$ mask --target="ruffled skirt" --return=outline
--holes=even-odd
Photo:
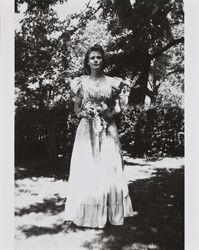
[[[121,151],[116,126],[114,122],[112,123],[99,134],[94,136],[92,134],[92,127],[89,120],[82,118],[78,127],[76,135],[71,160],[68,193],[65,205],[65,221],[73,221],[78,226],[97,228],[104,228],[108,219],[112,225],[122,225],[124,222],[124,217],[134,216],[131,201],[129,196],[127,183],[123,175]]]

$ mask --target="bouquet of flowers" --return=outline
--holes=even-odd
[[[107,127],[107,123],[103,117],[104,112],[109,108],[105,102],[97,103],[88,101],[85,105],[84,104],[82,110],[80,114],[82,117],[86,117],[87,119],[92,120],[93,126],[93,128],[96,133],[100,132]]]

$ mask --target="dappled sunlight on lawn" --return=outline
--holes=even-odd
[[[184,177],[183,158],[164,159],[157,161],[152,161],[141,159],[133,159],[125,157],[124,160],[125,166],[124,173],[129,183],[129,192],[135,210],[138,214],[130,218],[126,218],[123,226],[115,226],[108,224],[105,229],[95,229],[71,227],[64,223],[64,206],[67,195],[67,180],[59,178],[46,176],[37,176],[31,177],[27,175],[22,178],[16,179],[15,184],[15,190],[16,196],[15,200],[16,250],[51,249],[65,249],[122,250],[179,250],[183,250],[183,237],[184,213],[183,209],[184,189]]]
[[[182,250],[184,242],[184,189],[183,191],[184,185],[183,168],[178,169],[174,169],[169,172],[165,169],[157,169],[156,176],[146,179],[142,179],[132,182],[129,186],[130,195],[135,209],[138,213],[136,216],[126,219],[124,226],[120,227],[112,226],[105,228],[103,232],[91,241],[86,241],[85,245],[88,249],[92,249],[93,244],[97,244],[103,246],[101,249],[117,250],[124,249],[142,249],[146,250],[150,249],[178,250]]]
[[[134,159],[126,156],[124,158],[125,169],[124,167],[124,174],[127,180],[127,181],[131,182],[140,179],[145,179],[154,176],[158,168],[163,168],[167,169],[168,173],[171,169],[177,169],[181,168],[184,164],[184,158],[180,157],[174,158],[165,158],[154,161],[145,159],[137,159],[139,158]]]
[[[86,238],[88,241],[92,240],[96,235],[96,231],[94,230],[89,230],[83,231],[79,230],[78,232],[69,231],[69,233],[66,233],[63,228],[59,228],[60,232],[55,233],[56,229],[57,229],[55,225],[54,234],[50,234],[46,232],[44,228],[38,228],[38,232],[40,229],[42,232],[46,234],[40,235],[35,234],[36,238],[34,237],[29,237],[28,239],[20,240],[16,241],[15,248],[17,250],[65,250],[88,249],[81,246],[81,242],[84,242]]]
[[[55,198],[58,196],[62,198],[66,198],[67,190],[67,181],[61,180],[56,180],[56,182],[54,178],[41,177],[37,177],[39,178],[28,178],[16,180],[15,194],[17,198],[16,208],[18,207],[27,206],[36,202],[38,203],[43,202],[43,199]]]

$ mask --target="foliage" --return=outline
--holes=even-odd
[[[123,148],[130,153],[138,156],[147,155],[183,155],[183,142],[177,138],[179,134],[183,135],[183,93],[184,89],[183,50],[183,2],[170,0],[163,1],[151,0],[134,1],[126,0],[121,2],[117,0],[98,1],[98,6],[92,7],[88,5],[84,11],[67,17],[64,21],[60,21],[52,7],[55,4],[64,2],[64,0],[35,1],[23,0],[16,0],[16,6],[27,2],[27,10],[24,18],[21,22],[21,30],[15,33],[15,78],[16,132],[17,156],[22,152],[32,152],[36,150],[48,154],[51,163],[60,154],[70,158],[76,127],[78,122],[73,113],[73,95],[70,89],[70,79],[85,73],[82,66],[85,52],[92,43],[99,43],[107,50],[107,61],[106,74],[113,76],[121,76],[124,80],[124,87],[121,94],[124,111],[120,123],[121,140]],[[146,95],[150,96],[153,105],[148,111],[143,106]]]
[[[135,104],[144,103],[145,96],[149,95],[152,99],[156,97],[158,87],[164,78],[171,74],[175,74],[178,77],[179,72],[183,73],[183,48],[180,44],[183,36],[183,2],[179,0],[175,3],[171,0],[163,1],[134,1],[134,4],[128,0],[122,2],[118,1],[98,1],[99,6],[95,8],[87,5],[87,9],[83,12],[72,15],[62,23],[58,19],[50,6],[61,1],[54,0],[46,1],[44,5],[38,1],[18,1],[18,3],[27,2],[32,8],[27,10],[22,26],[22,31],[16,34],[16,83],[27,84],[27,75],[32,83],[43,81],[45,79],[54,77],[53,81],[58,82],[55,76],[59,73],[65,71],[65,77],[72,77],[83,74],[82,66],[83,56],[88,46],[96,41],[102,44],[108,51],[108,67],[106,72],[110,75],[137,77],[136,83],[132,88],[129,98],[129,104]],[[152,79],[153,87],[150,92],[148,88],[148,81]],[[95,14],[101,9],[103,10],[102,15],[98,14],[98,19]],[[45,97],[47,90],[43,89],[43,94],[41,99]],[[46,6],[41,8],[40,4]],[[61,64],[64,68],[59,68]]]
[[[120,136],[120,140],[122,144],[122,148],[131,155],[139,157],[148,156],[148,157],[183,156],[184,152],[184,114],[183,109],[177,106],[166,105],[162,106],[158,105],[147,109],[142,106],[137,106],[136,108],[130,107],[123,111],[120,120],[120,128],[119,132]]]
[[[19,11],[19,9],[20,5],[26,3],[27,5],[27,11],[30,12],[35,8],[37,8],[41,10],[45,10],[58,3],[63,3],[68,0],[15,0],[15,12],[18,13]]]
[[[161,80],[167,69],[167,65],[175,64],[175,54],[178,54],[181,58],[181,69],[183,69],[182,60],[183,62],[183,48],[177,45],[183,43],[183,18],[184,14],[183,9],[183,0],[174,1],[171,0],[161,1],[154,0],[150,1],[145,0],[139,1],[133,1],[128,0],[122,1],[108,1],[98,0],[99,3],[103,9],[103,17],[107,20],[109,29],[113,37],[107,49],[112,52],[108,62],[113,65],[111,68],[111,74],[119,74],[122,76],[128,75],[132,78],[138,75],[139,76],[129,96],[129,104],[144,104],[145,96],[148,95],[152,98],[154,98],[158,88],[154,88],[152,92],[148,90],[148,82],[150,75],[154,80],[154,84],[156,84],[157,67],[155,71],[153,68],[154,64],[162,64],[161,68],[163,69],[163,73],[159,70]],[[169,49],[175,47],[175,49],[170,54]],[[165,51],[167,55],[164,55]]]
[[[148,109],[148,110],[141,106],[137,107],[138,108],[129,107],[121,113],[119,124],[119,135],[123,150],[135,157],[143,157],[144,155],[150,157],[183,156],[184,152],[184,114],[182,108],[168,105],[158,106]],[[70,159],[76,130],[78,124],[78,120],[74,115],[71,108],[65,103],[63,103],[41,115],[37,109],[24,109],[16,113],[16,141],[17,157],[23,157],[38,156],[38,153],[48,155],[50,161],[54,161],[53,157],[60,155]]]
[[[75,132],[77,127],[78,121],[72,112],[73,106],[72,102],[72,98],[70,98],[69,101],[61,101],[55,106],[49,110],[45,110],[42,112],[36,108],[32,108],[24,107],[21,109],[17,109],[15,117],[15,132],[16,155],[17,159],[29,157],[37,157],[42,155],[47,157],[52,165],[54,165],[58,156],[61,155],[69,159],[71,154],[74,140]]]
[[[69,53],[67,45],[70,39],[70,33],[72,32],[69,27],[69,23],[68,19],[63,25],[58,19],[55,12],[52,9],[43,11],[38,9],[34,9],[31,14],[27,14],[27,17],[22,20],[22,27],[20,31],[16,33],[15,46],[16,46],[15,69],[16,74],[15,77],[16,87],[18,87],[21,92],[20,94],[21,98],[17,104],[18,105],[33,106],[40,109],[51,106],[53,101],[56,101],[56,96],[60,95],[69,88],[68,83],[65,79]]]

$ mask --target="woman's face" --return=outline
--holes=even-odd
[[[88,60],[88,64],[89,64],[91,70],[102,70],[103,62],[103,58],[100,52],[98,51],[92,51],[89,56]]]

